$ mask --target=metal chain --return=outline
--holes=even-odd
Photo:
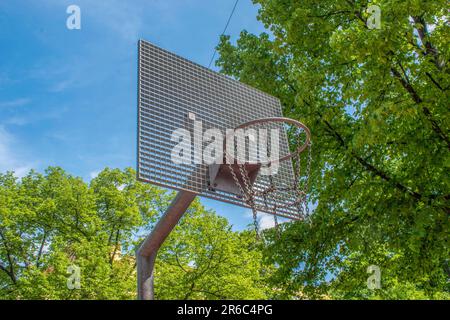
[[[239,180],[236,175],[236,173],[235,173],[231,163],[226,164],[228,165],[229,169],[235,183],[239,188],[243,197],[247,197],[246,193],[243,188],[240,181]]]
[[[298,216],[301,220],[303,216],[303,212],[302,203],[303,199],[301,187],[300,183],[301,171],[301,155],[299,154],[292,158],[293,164],[294,178],[294,182],[293,189],[295,195],[299,201],[296,204],[296,205],[298,209]]]
[[[242,164],[238,164],[238,167],[241,174],[242,178],[244,182],[244,185],[246,189],[249,196],[249,200],[253,202],[254,198],[254,191],[251,185],[250,179],[247,171],[244,165]]]
[[[256,235],[256,240],[259,241],[260,239],[259,224],[257,218],[257,211],[255,197],[255,193],[251,185],[250,179],[247,171],[244,165],[238,164],[238,166],[240,170],[240,172],[243,177],[244,184],[248,192],[248,199],[250,203],[248,204],[251,206],[253,215],[253,222]]]
[[[258,225],[257,215],[257,211],[255,207],[252,207],[253,219],[254,228],[256,235],[256,240],[258,241],[260,240],[259,223]]]
[[[277,238],[279,239],[280,237],[280,232],[279,227],[278,218],[276,214],[272,215],[274,216],[274,226]]]
[[[250,181],[248,176],[248,172],[246,170],[243,165],[238,164],[239,170],[241,174],[247,192],[245,192],[244,188],[238,178],[235,172],[231,163],[227,163],[230,170],[232,177],[236,184],[239,188],[244,198],[246,203],[252,208],[253,220],[254,227],[256,235],[256,240],[260,240],[259,231],[259,226],[257,216],[256,204],[254,200],[254,194],[253,190],[250,185]]]
[[[312,159],[312,143],[311,141],[308,147],[308,155],[306,173],[306,181],[304,189],[304,198],[305,212],[308,217],[309,215],[309,208],[307,200],[307,196],[309,189],[310,176]]]
[[[312,158],[312,145],[311,141],[308,145],[308,156],[306,160],[305,181],[302,186],[298,184],[301,174],[301,159],[299,154],[293,159],[294,163],[294,171],[295,179],[294,188],[298,201],[291,204],[293,205],[298,204],[299,214],[299,218],[309,218],[309,209],[307,199],[307,195],[309,187]],[[257,212],[258,206],[256,202],[256,192],[253,188],[247,171],[244,164],[237,163],[242,179],[242,183],[238,178],[235,171],[234,171],[232,163],[227,163],[234,182],[238,186],[246,204],[252,208],[254,226],[257,240],[260,240],[259,227],[257,216]],[[274,207],[274,217],[275,229],[279,238],[279,228],[278,219],[276,215],[276,207]],[[269,178],[271,182],[270,192],[278,191],[273,182],[271,175]],[[266,210],[270,210],[267,201],[265,192],[264,194],[264,202]]]
[[[274,208],[274,215],[273,213],[274,221],[274,228],[276,235],[279,240],[280,237],[280,233],[279,229],[278,218],[276,214],[276,205]],[[272,176],[269,176],[270,186],[272,189],[276,190],[275,187],[274,183],[273,178]],[[265,194],[263,194],[264,204],[266,208],[269,208],[267,200],[267,195]]]

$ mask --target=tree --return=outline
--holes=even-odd
[[[254,232],[233,232],[226,219],[218,216],[213,212],[207,211],[196,201],[181,222],[176,228],[164,245],[160,253],[156,268],[156,279],[155,286],[162,288],[156,291],[157,299],[166,299],[170,298],[187,299],[265,299],[269,293],[263,281],[263,272],[269,270],[262,270],[262,252],[256,245]]]
[[[32,171],[19,182],[11,172],[0,176],[0,267],[3,271],[0,279],[0,296],[4,298],[29,299],[89,299],[130,298],[134,296],[134,290],[130,290],[134,282],[130,275],[133,270],[133,263],[126,263],[128,251],[137,241],[131,236],[138,228],[150,222],[155,218],[158,206],[155,200],[164,194],[162,190],[136,182],[133,171],[129,169],[123,171],[106,169],[88,185],[79,178],[73,177],[59,168],[48,168],[44,175]],[[81,290],[69,290],[67,283],[69,279],[68,267],[74,265],[81,269]],[[126,253],[123,260],[117,259],[122,247]]]
[[[243,30],[236,44],[231,44],[229,36],[223,36],[217,51],[221,54],[217,64],[222,72],[280,98],[285,116],[300,120],[309,126],[313,134],[313,169],[311,180],[310,201],[316,207],[309,221],[285,225],[281,241],[268,238],[265,253],[266,262],[279,265],[271,281],[281,287],[281,297],[294,297],[300,290],[312,296],[329,292],[338,296],[366,298],[375,293],[360,294],[365,289],[368,265],[378,265],[382,271],[382,284],[397,283],[410,283],[430,296],[448,289],[449,269],[449,231],[450,195],[448,173],[449,163],[449,58],[448,41],[450,34],[447,12],[447,1],[403,1],[387,0],[371,1],[253,0],[261,6],[258,18],[271,33],[255,36]],[[377,5],[381,10],[381,29],[371,29],[366,22],[371,13],[366,11],[368,5]]]
[[[43,175],[33,171],[19,181],[12,173],[0,174],[0,299],[136,299],[135,250],[167,207],[173,195],[159,188],[136,181],[134,170],[105,169],[88,184],[58,168],[51,167]],[[255,247],[254,238],[247,232],[233,232],[227,221],[211,211],[206,211],[197,200],[169,238],[161,251],[156,269],[156,294],[162,299],[187,298],[265,298],[266,290],[261,281],[261,250]],[[80,285],[77,290],[77,280]]]

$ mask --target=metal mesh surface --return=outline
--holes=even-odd
[[[179,143],[171,140],[172,132],[180,128],[189,129],[188,113],[194,113],[197,121],[202,121],[204,130],[211,128],[221,129],[224,134],[226,129],[232,129],[243,123],[256,119],[282,116],[280,101],[274,97],[187,60],[141,39],[139,43],[138,98],[138,143],[137,168],[139,180],[172,189],[192,191],[206,197],[247,207],[237,195],[212,190],[209,186],[208,164],[176,164],[171,161],[171,153],[174,146]],[[281,163],[278,173],[273,178],[278,185],[292,185],[294,175],[291,161],[286,161]],[[289,150],[285,132],[283,127],[280,139],[280,154],[287,154]],[[298,213],[295,207],[279,210],[277,215],[296,218]],[[268,177],[259,175],[255,183],[256,189],[269,185]],[[271,199],[273,206],[287,200],[281,199]]]

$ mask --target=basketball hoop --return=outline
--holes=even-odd
[[[311,144],[309,129],[297,121],[282,117],[281,103],[279,99],[252,87],[201,66],[141,39],[138,44],[138,83],[137,180],[178,191],[171,204],[136,253],[138,299],[154,299],[153,281],[154,277],[153,270],[158,250],[197,195],[220,201],[252,208],[256,230],[258,235],[257,210],[273,214],[277,225],[277,216],[297,220],[308,214],[306,195],[311,159],[299,158]],[[270,137],[270,142],[278,140],[282,155],[270,153],[270,157],[260,158],[255,163],[250,157],[248,163],[235,163],[241,156],[229,162],[215,161],[215,157],[229,157],[215,142],[221,142],[228,130],[249,128],[254,126],[280,129],[279,139]],[[214,151],[213,163],[202,161],[205,144],[204,135],[210,128],[215,141],[208,145],[208,151]],[[251,134],[243,145],[253,147],[256,135]],[[181,141],[173,138],[182,132],[192,136]],[[180,162],[174,161],[173,156],[180,155],[181,148],[183,156],[191,154]],[[300,172],[301,163],[306,165],[306,172]],[[290,146],[300,146],[290,153]],[[264,174],[269,167],[271,175]],[[295,130],[285,130],[289,125]]]
[[[229,160],[223,166],[228,166],[228,171],[241,194],[245,203],[252,208],[255,229],[258,238],[259,232],[257,217],[257,211],[261,211],[270,213],[274,215],[275,224],[275,228],[278,229],[278,210],[285,208],[297,208],[298,212],[297,220],[303,220],[309,213],[307,201],[307,194],[311,164],[311,134],[309,128],[299,121],[288,118],[276,117],[259,119],[244,123],[235,128],[235,131],[239,129],[245,129],[256,126],[260,129],[274,129],[274,125],[283,126],[283,132],[286,131],[285,125],[290,125],[294,130],[288,130],[292,135],[290,141],[299,146],[294,152],[289,152],[275,159],[260,161],[256,164],[247,162],[239,162],[235,156],[229,154],[229,150],[225,150],[225,157]],[[272,170],[267,176],[268,184],[265,188],[256,189],[254,186],[255,177],[254,168],[270,168],[289,160],[292,162],[292,170],[294,175],[293,184],[287,185],[277,180]],[[304,176],[302,176],[301,167],[301,154],[307,149],[309,149],[306,161],[306,168]],[[306,136],[302,144],[300,138],[303,132]],[[259,198],[264,200],[261,202],[255,200]],[[227,135],[226,140],[231,138]]]

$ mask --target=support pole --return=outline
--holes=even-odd
[[[151,233],[144,241],[136,253],[137,265],[137,280],[138,300],[154,300],[154,289],[153,284],[154,278],[153,271],[155,262],[159,248],[184,214],[197,195],[198,194],[186,191],[179,191],[166,211]]]

